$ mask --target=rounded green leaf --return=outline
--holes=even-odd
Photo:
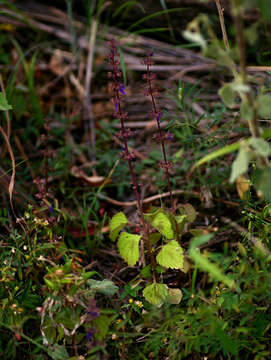
[[[169,288],[168,290],[169,294],[167,300],[170,304],[179,304],[183,296],[182,291],[180,289],[176,288]]]
[[[157,229],[160,233],[168,239],[172,239],[174,237],[174,233],[172,227],[172,225],[169,219],[166,214],[161,211],[154,217],[154,218],[152,222],[152,226]]]
[[[124,213],[122,212],[120,212],[118,213],[112,217],[112,218],[109,225],[110,230],[110,234],[109,236],[112,241],[115,241],[120,231],[128,222],[128,221]]]
[[[153,284],[146,286],[146,287],[143,291],[143,295],[146,300],[150,303],[154,305],[159,305],[163,304],[166,299],[168,295],[168,288],[165,284],[161,284],[153,283]]]
[[[270,187],[271,180],[270,182],[271,176],[271,167],[269,166],[267,166],[263,169],[256,169],[254,179],[254,185],[259,194],[263,196],[266,200],[271,201],[271,185]]]
[[[264,95],[260,95],[257,100],[258,100],[258,113],[261,117],[266,118],[271,118],[271,94],[266,94]]]
[[[128,265],[133,266],[135,265],[139,258],[139,243],[141,236],[141,235],[130,234],[126,232],[122,232],[120,235],[118,240],[118,244],[119,252],[122,257],[128,264]]]
[[[233,87],[233,84],[231,83],[227,83],[229,84],[226,84],[222,87],[219,89],[218,93],[221,97],[223,101],[229,108],[233,108],[236,102],[237,93],[236,92]]]
[[[176,240],[171,240],[168,244],[164,245],[159,253],[156,258],[157,261],[159,265],[169,268],[174,269],[182,269],[183,267],[184,257],[182,248]]]
[[[262,156],[267,157],[271,155],[271,145],[267,141],[262,138],[260,138],[252,137],[248,142],[249,145],[253,147],[258,154]]]
[[[241,175],[245,173],[248,169],[249,164],[250,160],[250,154],[244,146],[241,146],[237,156],[232,165],[232,167],[230,179],[230,183],[232,183]]]
[[[7,100],[1,91],[0,94],[0,110],[4,111],[9,110],[13,109],[12,108],[12,106],[8,104]]]

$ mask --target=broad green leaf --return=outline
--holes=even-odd
[[[12,108],[12,106],[8,104],[7,100],[3,94],[4,93],[0,92],[0,110],[2,111],[11,110]]]
[[[178,304],[180,303],[183,296],[182,291],[180,289],[176,288],[169,288],[168,291],[169,292],[167,300],[170,304]]]
[[[231,83],[227,83],[229,84],[226,84],[222,87],[219,89],[218,93],[221,97],[223,101],[229,108],[233,108],[235,104],[236,100],[237,94],[233,87],[233,84]]]
[[[107,335],[109,327],[112,321],[108,316],[104,315],[101,315],[99,316],[93,320],[92,321],[92,322],[98,330],[98,333],[95,333],[95,338],[96,338],[101,341],[102,340],[103,340],[106,335]]]
[[[48,350],[48,354],[52,357],[53,360],[62,360],[69,359],[69,356],[67,351],[64,345],[55,344],[50,348],[52,349]]]
[[[109,236],[112,241],[115,241],[120,231],[128,222],[128,221],[124,213],[122,212],[120,212],[118,213],[112,217],[112,218],[109,225],[110,230],[110,234]]]
[[[230,179],[230,183],[233,183],[240,175],[244,174],[247,170],[249,165],[250,157],[249,151],[248,151],[242,146],[239,151],[237,156],[232,165],[232,169]]]
[[[90,284],[91,289],[99,293],[101,293],[105,295],[110,296],[114,295],[118,290],[118,286],[117,286],[111,281],[107,279],[101,280],[103,281],[93,279],[89,279],[87,282],[89,286]]]
[[[187,218],[187,221],[190,223],[194,222],[196,218],[197,213],[196,212],[195,208],[189,203],[185,203],[187,204],[182,205],[180,209],[181,211],[184,210],[182,211],[186,214]]]
[[[167,216],[164,212],[160,211],[154,218],[151,223],[154,228],[156,229],[164,236],[168,239],[172,239],[174,237],[174,233],[173,231],[171,222]]]
[[[271,155],[271,146],[268,142],[261,138],[257,138],[253,137],[249,140],[248,144],[252,146],[257,152],[258,154],[262,156],[267,157]]]
[[[182,269],[183,265],[184,257],[182,248],[176,240],[172,240],[167,244],[163,246],[161,250],[156,257],[157,262],[158,264],[167,268],[176,269]]]
[[[223,282],[226,285],[231,288],[235,288],[236,286],[234,280],[231,279],[223,273],[217,265],[209,261],[206,257],[201,254],[199,248],[197,247],[207,242],[212,236],[212,234],[207,234],[209,235],[206,235],[195,237],[191,243],[189,250],[189,256],[192,258],[196,265],[198,267],[202,270],[208,272],[210,276],[216,280]]]
[[[271,94],[263,94],[265,95],[260,95],[257,100],[258,104],[258,113],[261,117],[266,118],[271,118]]]
[[[161,284],[153,283],[153,284],[146,286],[144,290],[143,291],[143,295],[145,299],[149,302],[154,305],[159,305],[163,304],[166,299],[168,295],[168,288],[165,284]]]
[[[118,242],[119,253],[123,258],[130,266],[134,266],[135,265],[139,258],[139,243],[141,236],[141,235],[130,234],[126,232],[122,232],[119,237]]]
[[[271,201],[271,167],[269,166],[267,166],[263,169],[256,169],[255,174],[254,185],[256,189],[266,200]]]

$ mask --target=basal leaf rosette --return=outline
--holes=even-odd
[[[116,240],[118,236],[120,231],[128,222],[128,221],[124,213],[122,212],[120,212],[118,213],[112,217],[112,218],[109,225],[110,231],[110,232],[109,236],[112,241],[114,241]]]
[[[130,234],[126,232],[122,232],[119,237],[118,242],[118,244],[119,252],[122,257],[128,264],[128,265],[133,266],[135,265],[139,258],[139,243],[141,236],[142,235]]]
[[[147,285],[143,291],[143,295],[146,300],[150,303],[157,306],[162,305],[166,300],[168,296],[168,289],[167,285],[163,284],[153,283],[154,284]]]
[[[184,260],[183,250],[179,244],[176,240],[173,240],[163,246],[161,250],[156,257],[157,263],[162,266],[167,268],[176,269],[181,269],[183,268]]]

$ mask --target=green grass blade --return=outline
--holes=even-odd
[[[184,11],[189,9],[187,8],[174,8],[172,9],[159,11],[153,14],[147,16],[137,21],[130,26],[127,30],[128,31],[129,31],[137,26],[142,23],[153,18],[170,13]]]
[[[171,30],[167,27],[160,27],[158,28],[144,29],[138,30],[133,32],[133,34],[139,34],[145,33],[160,32],[167,31]]]
[[[122,14],[122,18],[126,15],[130,8],[135,5],[139,7],[142,11],[144,14],[145,12],[145,11],[144,7],[140,4],[136,2],[138,1],[132,0],[123,4],[113,13],[112,18],[113,18],[117,17],[121,12]]]
[[[248,138],[244,140],[241,140],[232,144],[228,145],[209,154],[205,156],[196,162],[192,167],[190,171],[191,172],[193,172],[196,168],[205,163],[217,158],[238,150],[239,150],[241,142],[245,141],[246,142],[247,142],[251,139],[249,138]],[[271,138],[271,129],[266,129],[262,134],[262,138],[266,139]]]

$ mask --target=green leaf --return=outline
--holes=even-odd
[[[151,223],[154,228],[156,229],[164,236],[168,239],[172,239],[174,237],[174,233],[173,231],[171,222],[167,216],[164,212],[160,211],[154,218]]]
[[[244,146],[242,146],[239,151],[237,156],[232,165],[232,169],[230,179],[230,183],[233,183],[240,175],[244,174],[247,170],[249,165],[250,157],[249,151],[244,148]]]
[[[110,296],[114,295],[118,290],[118,286],[117,286],[111,281],[107,279],[101,280],[103,281],[93,279],[89,279],[87,282],[89,286],[90,284],[91,290],[101,293],[105,295]]]
[[[91,322],[97,327],[99,332],[95,334],[95,338],[98,338],[96,339],[102,341],[107,334],[109,329],[109,327],[112,321],[108,316],[104,315],[100,315],[100,316],[96,318]]]
[[[226,285],[231,288],[235,288],[236,286],[234,280],[231,279],[222,272],[217,265],[209,261],[206,257],[201,254],[199,248],[196,246],[199,246],[209,241],[210,237],[212,237],[212,234],[208,234],[201,236],[195,237],[191,243],[189,250],[189,255],[194,261],[197,267],[198,267],[202,270],[208,272],[210,276],[216,280],[223,282]]]
[[[122,212],[120,212],[118,213],[112,217],[112,218],[109,225],[110,230],[110,234],[109,236],[112,241],[115,241],[118,236],[120,231],[128,222],[128,221],[124,213]]]
[[[189,203],[185,203],[187,204],[183,204],[180,209],[182,213],[183,211],[185,215],[186,213],[186,218],[189,223],[191,223],[195,221],[196,217],[197,214],[195,208]]]
[[[264,95],[260,95],[257,100],[258,104],[258,113],[261,117],[266,118],[271,118],[271,94],[266,94]]]
[[[231,83],[227,83],[229,84],[226,84],[222,87],[219,89],[218,93],[221,97],[223,101],[229,108],[233,108],[235,104],[236,100],[237,94],[233,87],[233,84]]]
[[[0,110],[2,111],[11,110],[12,108],[12,106],[8,104],[7,100],[3,94],[4,93],[0,92]]]
[[[130,234],[126,232],[122,232],[119,237],[118,242],[119,253],[123,258],[130,266],[134,266],[135,265],[139,258],[139,243],[141,236],[141,235]]]
[[[256,169],[255,174],[254,185],[256,189],[266,200],[271,201],[271,175],[271,167],[269,166],[267,166],[263,169]]]
[[[179,304],[183,296],[182,291],[180,289],[176,288],[169,288],[168,290],[169,294],[167,300],[170,304]]]
[[[253,137],[249,140],[248,144],[252,146],[256,151],[258,154],[264,157],[267,157],[271,155],[271,146],[268,142],[261,138],[257,138]]]
[[[143,295],[145,299],[149,302],[154,305],[159,305],[163,304],[166,299],[168,295],[168,288],[165,284],[161,284],[153,283],[153,284],[146,286],[144,290],[143,291]]]
[[[197,167],[203,164],[219,157],[235,151],[240,149],[241,143],[250,141],[247,139],[245,140],[241,140],[232,144],[226,146],[220,149],[214,151],[209,154],[208,154],[196,162],[192,167],[190,171],[190,172],[194,171]],[[265,129],[261,135],[263,139],[269,139],[271,136],[271,129]]]
[[[263,18],[268,21],[271,22],[271,11],[270,2],[266,0],[258,0],[258,4],[257,4],[260,9],[262,13]]]
[[[55,344],[50,348],[52,349],[48,350],[48,354],[52,357],[53,360],[60,360],[69,359],[69,356],[67,351],[64,345]]]
[[[176,240],[171,240],[168,244],[164,245],[159,253],[156,257],[158,264],[167,268],[176,269],[182,269],[183,265],[184,257],[182,248]]]

